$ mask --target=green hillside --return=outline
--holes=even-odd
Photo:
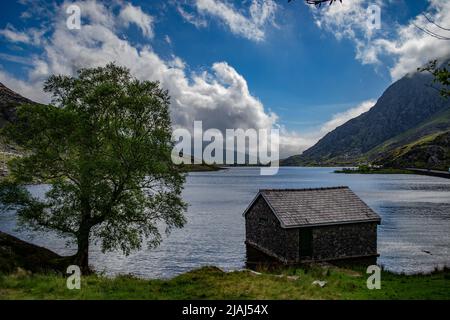
[[[431,134],[411,143],[407,144],[385,153],[374,160],[374,162],[390,167],[401,167],[406,168],[410,167],[417,168],[426,168],[447,171],[450,167],[450,131],[446,131],[448,132]]]
[[[366,159],[370,161],[374,161],[384,156],[394,150],[408,145],[412,146],[419,143],[428,141],[445,132],[450,130],[450,107],[442,112],[439,113],[426,120],[419,125],[386,141],[364,154],[363,159]]]

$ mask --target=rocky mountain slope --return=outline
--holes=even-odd
[[[16,114],[16,108],[18,105],[31,103],[35,104],[34,102],[24,97],[8,88],[1,83],[0,84],[0,129],[4,127],[8,122],[14,121]],[[18,152],[15,146],[5,143],[0,134],[0,177],[5,176],[7,172],[6,164],[8,160],[15,156]]]
[[[379,158],[374,160],[375,162],[390,167],[415,168],[426,168],[447,171],[450,167],[450,131],[439,134],[432,134],[410,144],[399,147],[384,154]]]
[[[281,161],[282,165],[355,165],[361,163],[377,161],[381,162],[384,157],[392,156],[393,151],[408,144],[416,144],[426,137],[439,134],[450,130],[450,99],[443,98],[433,84],[431,75],[420,73],[415,73],[406,76],[392,84],[380,97],[374,107],[367,112],[347,122],[326,135],[315,145],[300,155],[293,156]]]
[[[29,103],[34,103],[34,102],[24,97],[8,88],[1,83],[0,84],[0,127],[2,127],[8,122],[13,120],[15,116],[15,109],[17,105]]]

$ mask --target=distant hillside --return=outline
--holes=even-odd
[[[16,114],[16,107],[22,104],[38,104],[24,97],[8,88],[1,83],[0,84],[0,128],[4,127],[9,122],[14,121]],[[6,144],[0,135],[0,177],[7,175],[6,162],[16,155],[22,153],[15,146]],[[184,168],[187,172],[200,171],[214,171],[221,170],[222,167],[215,165],[210,165],[203,163],[205,164],[185,165]]]
[[[392,84],[382,95],[374,106],[367,112],[347,122],[326,135],[316,144],[301,155],[293,156],[281,161],[282,165],[349,165],[376,160],[380,161],[394,150],[407,144],[413,144],[428,136],[445,132],[450,130],[450,100],[443,98],[435,88],[431,87],[432,76],[424,73],[415,73],[406,76]]]
[[[447,171],[450,167],[450,131],[439,134],[432,134],[412,143],[397,148],[384,154],[375,160],[374,162],[382,164],[385,166],[407,168],[411,167],[416,168],[427,168]]]
[[[15,116],[15,110],[18,105],[29,103],[34,103],[34,102],[24,97],[8,88],[1,83],[0,84],[0,128],[4,126],[8,122],[12,121]]]
[[[16,114],[16,107],[21,104],[34,103],[34,102],[24,97],[8,88],[1,83],[0,84],[0,129],[4,127],[8,122],[14,121]],[[7,173],[6,162],[16,155],[19,152],[16,147],[6,143],[0,135],[0,177],[5,176]]]
[[[364,158],[372,162],[385,158],[403,148],[403,150],[409,146],[420,144],[433,139],[440,134],[450,130],[450,108],[446,108],[445,110],[434,115],[417,126],[386,141],[371,150],[364,155]]]

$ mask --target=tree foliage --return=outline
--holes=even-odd
[[[3,131],[4,136],[27,151],[25,156],[9,161],[10,177],[9,182],[3,182],[0,191],[1,201],[5,204],[14,205],[18,210],[19,224],[35,230],[53,230],[64,236],[68,236],[76,242],[78,251],[74,258],[84,272],[88,272],[88,250],[90,241],[99,242],[103,251],[119,249],[128,254],[133,250],[140,248],[144,239],[151,248],[157,246],[161,240],[160,226],[165,226],[167,232],[174,227],[183,227],[185,220],[183,213],[187,207],[180,197],[185,177],[172,162],[170,156],[172,148],[168,92],[161,89],[158,82],[140,81],[132,77],[128,69],[112,64],[104,67],[81,69],[76,77],[58,75],[50,76],[43,89],[53,95],[52,105],[24,105],[17,109],[17,121],[7,126]],[[24,185],[37,181],[50,184],[44,200],[31,195]]]
[[[437,60],[431,60],[427,65],[423,67],[417,69],[421,72],[426,71],[431,73],[434,77],[433,82],[441,84],[439,90],[441,95],[446,98],[450,97],[450,88],[449,90],[450,82],[450,62],[448,61],[438,66]]]

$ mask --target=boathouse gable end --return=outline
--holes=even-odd
[[[261,190],[244,212],[246,231],[246,243],[266,254],[286,264],[308,261],[327,261],[354,258],[377,257],[377,226],[381,221],[380,217],[347,187],[333,187],[331,188],[301,189],[271,189]]]

